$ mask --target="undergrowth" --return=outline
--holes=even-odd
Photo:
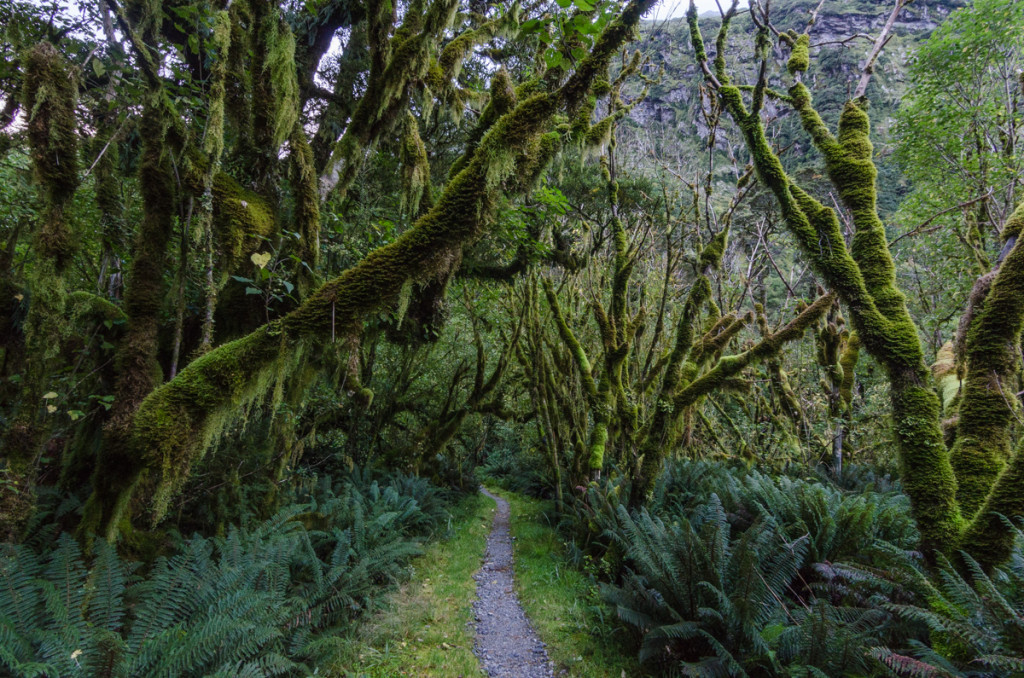
[[[114,547],[98,541],[92,556],[85,556],[72,536],[59,534],[49,549],[35,550],[25,545],[3,544],[0,559],[0,676],[259,676],[306,675],[336,651],[339,639],[324,630],[342,629],[374,604],[383,591],[406,577],[408,560],[421,552],[420,540],[445,523],[447,513],[438,489],[419,479],[404,477],[374,480],[367,473],[332,486],[323,480],[301,490],[305,501],[288,506],[255,527],[231,528],[225,536],[184,538],[171,556],[160,557],[146,570],[119,557]]]
[[[914,549],[918,539],[906,497],[886,477],[863,470],[841,487],[814,474],[775,477],[744,469],[700,462],[674,462],[668,466],[651,501],[641,511],[629,512],[619,498],[628,495],[615,477],[592,486],[563,511],[562,530],[570,539],[569,559],[600,581],[601,597],[631,634],[644,668],[662,675],[759,677],[764,676],[872,676],[1018,678],[1024,676],[1024,563],[1021,538],[1009,564],[988,574],[966,557],[959,569],[945,562],[929,567]]]

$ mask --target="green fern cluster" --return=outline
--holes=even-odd
[[[619,584],[603,586],[603,597],[616,606],[619,617],[637,629],[641,636],[641,659],[659,664],[668,671],[697,676],[828,676],[861,675],[868,659],[857,649],[877,642],[877,613],[871,609],[841,608],[800,594],[801,572],[812,552],[812,539],[807,533],[790,540],[770,515],[761,516],[742,532],[734,533],[722,502],[713,494],[709,502],[688,515],[653,517],[645,511],[632,517],[620,506],[613,536],[623,549],[630,565]]]
[[[965,575],[945,561],[930,579],[922,572],[905,568],[904,575],[916,578],[915,584],[921,591],[921,604],[885,603],[883,607],[903,621],[926,628],[921,637],[927,640],[911,639],[901,651],[879,646],[869,652],[886,670],[886,675],[914,678],[1024,678],[1024,532],[1010,525],[1017,535],[1017,544],[1009,563],[986,574],[978,564],[963,553]]]
[[[196,536],[186,541],[174,556],[158,559],[143,576],[137,564],[122,561],[111,546],[99,542],[92,558],[84,557],[76,541],[63,533],[50,553],[41,556],[27,546],[4,545],[0,554],[0,676],[267,676],[308,674],[308,663],[329,652],[334,640],[320,631],[342,625],[368,607],[379,592],[404,574],[408,559],[420,551],[416,536],[436,526],[442,512],[436,492],[421,481],[400,478],[383,483],[357,477],[333,490],[322,484],[310,489],[309,503],[292,505],[252,529],[231,529],[226,537],[211,539]]]
[[[913,678],[1024,678],[1024,533],[1008,565],[989,574],[964,555],[960,570],[946,562],[930,569],[912,548],[917,539],[904,495],[894,492],[844,491],[829,483],[686,462],[671,464],[648,510],[630,514],[616,499],[620,493],[613,480],[591,489],[575,520],[603,532],[605,555],[602,594],[637,636],[642,660],[668,674],[692,676],[819,676],[897,676]]]
[[[642,659],[671,673],[716,676],[868,676],[877,668],[864,649],[902,638],[894,628],[893,615],[879,606],[891,600],[870,574],[837,565],[841,561],[868,566],[884,562],[879,553],[904,554],[918,539],[903,494],[867,491],[848,492],[814,478],[773,477],[754,471],[704,462],[670,462],[647,510],[632,515],[616,500],[620,493],[612,481],[602,488],[591,488],[582,515],[593,529],[604,530],[609,578],[616,583],[603,586],[603,597],[615,606],[618,616],[638,632]]]
[[[877,492],[869,490],[849,492],[815,478],[807,479],[784,476],[773,477],[756,471],[702,462],[681,461],[669,465],[658,487],[650,509],[654,513],[689,512],[708,501],[712,495],[719,497],[732,527],[742,530],[757,520],[770,517],[786,538],[791,540],[803,535],[808,537],[808,565],[858,557],[880,540],[904,549],[912,548],[919,539],[906,496],[897,492]]]

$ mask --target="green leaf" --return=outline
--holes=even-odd
[[[261,290],[257,288],[253,287],[246,287],[245,291],[246,295],[248,295],[261,294]]]
[[[594,4],[592,4],[586,0],[573,0],[573,2],[580,11],[588,12],[594,10]]]
[[[529,34],[537,31],[540,29],[542,22],[537,19],[531,19],[522,24],[520,28],[521,34]]]

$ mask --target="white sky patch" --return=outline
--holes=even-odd
[[[663,20],[669,18],[675,18],[684,16],[689,6],[689,0],[661,0],[654,10],[643,17],[648,20]],[[696,0],[696,4],[699,14],[712,11],[717,12],[717,6],[714,0]],[[728,2],[723,0],[723,7],[727,6]]]

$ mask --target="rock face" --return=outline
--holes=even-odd
[[[642,48],[652,59],[647,75],[655,77],[662,68],[664,75],[658,83],[651,86],[647,99],[633,109],[631,117],[644,134],[665,140],[691,138],[694,133],[705,140],[710,129],[700,112],[699,86],[703,80],[694,62],[685,17],[643,26]],[[847,40],[858,34],[876,35],[885,22],[892,7],[890,0],[826,0],[811,31],[811,68],[805,80],[814,93],[820,95],[819,107],[826,116],[837,113],[843,102],[841,88],[835,87],[836,82],[849,82],[852,89],[871,43],[864,39]],[[895,37],[889,42],[878,65],[869,92],[875,125],[887,125],[906,87],[902,75],[914,43],[929,34],[955,9],[965,4],[964,0],[918,0],[903,10],[896,24]],[[753,23],[741,15],[734,22],[729,43],[729,66],[738,84],[755,82],[757,64],[753,54]],[[792,29],[802,32],[817,0],[776,0],[771,3],[773,25],[780,30]],[[786,54],[776,48],[774,55],[776,66],[770,83],[772,87],[784,91],[792,82],[784,70]],[[701,22],[710,55],[713,59],[713,40],[719,21],[717,13],[702,15]],[[766,105],[767,116],[788,117],[789,110],[770,101]]]

